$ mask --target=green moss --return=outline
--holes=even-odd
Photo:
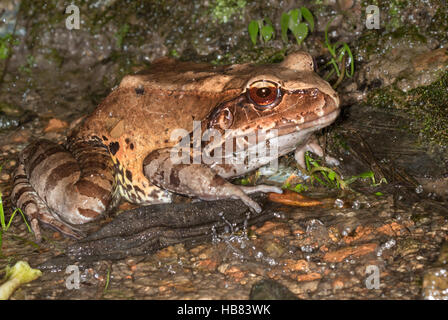
[[[414,44],[426,43],[427,41],[426,37],[422,35],[418,27],[414,25],[409,25],[400,27],[393,31],[384,31],[374,29],[370,30],[366,30],[354,45],[357,59],[361,61],[367,61],[372,54],[384,54],[389,50],[393,49],[397,46],[401,46],[405,43]]]
[[[220,23],[224,23],[228,22],[231,17],[237,13],[240,13],[240,17],[242,17],[242,12],[246,5],[246,0],[215,0],[212,4],[211,13],[214,20]]]
[[[443,146],[448,146],[448,72],[446,70],[438,80],[427,86],[423,86],[409,91],[408,93],[404,93],[395,87],[391,86],[371,91],[368,95],[367,101],[369,101],[369,105],[382,108],[388,108],[403,109],[408,115],[411,120],[410,127],[418,132],[422,142],[427,142],[437,144]]]
[[[235,54],[227,53],[219,56],[211,61],[211,63],[217,65],[240,64],[244,63],[265,64],[278,63],[284,60],[286,53],[286,49],[278,49],[270,47],[258,47],[251,50],[244,50],[240,51]]]
[[[437,11],[431,22],[431,23],[428,29],[432,36],[436,38],[441,42],[447,42],[448,40],[448,11],[446,7],[447,6],[441,6]]]
[[[64,60],[64,58],[57,49],[53,48],[50,48],[50,50],[46,55],[45,53],[45,58],[50,61],[53,61],[58,68],[61,67]]]
[[[389,87],[385,87],[374,90],[368,93],[368,97],[367,101],[369,101],[369,105],[379,108],[395,108],[399,109],[404,104],[405,98],[405,94],[400,90],[394,87],[390,86]]]
[[[448,72],[445,72],[439,80],[425,87],[420,87],[410,91],[408,99],[409,112],[412,114],[420,125],[420,132],[429,140],[439,144],[448,146],[448,89]]]
[[[390,33],[390,36],[395,39],[405,39],[409,41],[424,43],[428,42],[427,41],[425,37],[420,33],[418,28],[414,25],[411,25],[407,26],[403,26],[398,28],[394,31]]]
[[[402,10],[406,8],[407,5],[409,5],[407,0],[394,0],[389,2],[388,15],[389,13],[389,21],[386,26],[386,30],[394,30],[403,26],[402,16]]]
[[[120,28],[115,35],[117,42],[117,47],[120,48],[122,47],[123,43],[123,39],[125,38],[129,31],[129,24],[125,23],[120,27]]]

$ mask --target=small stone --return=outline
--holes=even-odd
[[[332,289],[335,290],[339,290],[344,288],[344,283],[345,283],[343,278],[337,278],[333,280],[332,285]]]
[[[216,268],[218,264],[219,263],[215,260],[210,259],[206,259],[200,261],[196,264],[199,269],[210,271],[214,271]],[[223,271],[222,273],[224,273]]]
[[[62,120],[54,118],[51,118],[44,130],[45,133],[52,132],[56,132],[61,131],[67,128],[68,127],[68,123]]]
[[[219,272],[224,274],[229,267],[229,264],[228,263],[224,263],[224,264],[219,265],[217,269]]]
[[[276,258],[281,256],[286,252],[286,248],[279,243],[278,243],[274,241],[269,241],[265,243],[264,248],[264,249],[269,257],[271,257]]]
[[[423,279],[422,292],[423,298],[426,300],[448,300],[448,269],[443,267],[439,268],[435,268],[428,270],[425,274]]]
[[[242,271],[241,270],[239,267],[235,266],[230,266],[232,267],[227,268],[224,274],[233,278],[234,281],[239,282],[245,277],[246,273]]]
[[[309,269],[309,263],[305,260],[303,259],[299,260],[287,259],[282,263],[284,263],[284,267],[285,271],[302,271],[307,272]]]
[[[350,247],[346,247],[339,250],[327,252],[322,259],[327,262],[342,262],[345,258],[350,257],[359,257],[371,253],[375,251],[378,245],[374,243],[368,243],[370,244],[365,244],[357,246]]]
[[[286,287],[279,282],[268,279],[264,279],[254,284],[251,290],[249,297],[250,300],[297,300],[297,297]]]
[[[448,61],[447,48],[440,48],[431,51],[422,53],[413,59],[412,63],[415,70],[418,71],[426,70],[432,68],[436,69],[440,69],[444,67]]]
[[[311,281],[318,280],[322,278],[322,275],[320,273],[314,272],[312,273],[300,275],[297,276],[297,281],[300,282],[307,281]]]
[[[31,133],[29,129],[24,129],[13,133],[10,137],[10,142],[15,143],[23,143],[29,140]]]
[[[257,235],[266,234],[271,234],[275,236],[282,237],[284,237],[290,234],[290,232],[289,227],[284,223],[267,221],[263,226],[259,228],[255,231]]]

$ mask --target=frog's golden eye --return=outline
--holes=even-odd
[[[249,99],[258,107],[263,108],[268,108],[276,105],[280,100],[281,95],[281,91],[279,87],[276,83],[269,81],[261,80],[255,82],[251,84],[247,91]]]

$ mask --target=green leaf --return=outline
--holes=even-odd
[[[251,40],[254,46],[256,43],[256,42],[259,30],[258,21],[254,20],[250,21],[248,29],[248,30]]]
[[[339,67],[335,60],[334,59],[333,57],[331,60],[332,61],[330,61],[334,68],[334,70],[335,70],[338,77],[340,76],[340,72]]]
[[[346,71],[346,75],[350,78],[353,76],[354,72],[354,60],[353,55],[348,45],[349,44],[344,43],[344,47],[346,52],[348,53],[350,61],[350,74],[347,69]]]
[[[328,178],[332,181],[336,180],[335,179],[335,175],[337,174],[333,171],[330,171],[328,174]]]
[[[326,46],[333,58],[336,58],[336,50],[335,46],[330,43],[328,36],[328,29],[330,25],[334,19],[334,16],[327,24],[325,28],[324,37],[325,35],[325,44]]]
[[[362,173],[357,176],[360,178],[370,178],[374,177],[374,175],[373,171],[369,171]]]
[[[0,43],[0,60],[3,60],[7,58],[9,54],[9,50],[8,46],[4,43]]]
[[[264,20],[265,24],[268,25],[273,26],[272,21],[267,17],[265,17]]]
[[[261,28],[260,33],[262,37],[265,42],[269,41],[273,36],[274,32],[272,25],[266,25]]]
[[[299,15],[301,15],[301,13],[298,9],[294,9],[289,11],[290,18],[289,23],[289,28],[291,31],[300,23],[300,19]]]
[[[314,28],[314,19],[312,13],[306,7],[302,7],[301,9],[301,13],[304,19],[308,22],[311,32],[313,32]]]
[[[308,187],[304,185],[300,184],[297,184],[294,188],[293,190],[298,193],[300,193],[304,191],[307,191],[308,189]]]
[[[295,37],[298,44],[299,45],[301,44],[306,37],[308,33],[308,28],[307,24],[303,23],[300,23],[292,29],[291,30]]]
[[[281,17],[281,23],[280,21],[281,27],[281,35],[282,39],[286,44],[288,41],[287,33],[290,19],[291,18],[289,14],[287,13],[283,13]]]

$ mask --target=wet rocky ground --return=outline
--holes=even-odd
[[[340,119],[319,137],[327,152],[342,162],[335,170],[346,178],[370,171],[374,172],[375,184],[370,178],[358,179],[347,191],[310,183],[306,196],[321,200],[323,204],[313,207],[294,206],[298,194],[291,192],[286,198],[268,200],[265,209],[275,213],[273,219],[237,231],[230,220],[228,230],[213,235],[212,239],[199,243],[180,243],[143,256],[131,256],[117,261],[103,260],[80,268],[80,287],[70,289],[72,274],[64,270],[44,270],[42,277],[19,288],[10,299],[246,299],[250,298],[351,299],[448,299],[448,162],[446,132],[447,75],[446,38],[444,15],[448,15],[446,7],[418,5],[419,15],[399,1],[395,8],[399,15],[390,10],[384,34],[373,34],[368,31],[348,31],[348,21],[362,11],[363,3],[356,1],[336,1],[320,11],[315,7],[316,20],[346,11],[349,19],[335,19],[340,28],[338,36],[356,47],[357,71],[354,78],[345,80],[338,89],[344,104]],[[154,40],[138,55],[136,26],[144,24],[138,16],[129,23],[134,40],[122,40],[127,49],[121,51],[114,47],[119,27],[105,23],[112,37],[101,37],[81,53],[78,49],[81,39],[95,39],[95,32],[90,30],[82,37],[74,37],[68,54],[58,44],[65,34],[60,26],[36,39],[28,37],[14,48],[15,55],[1,62],[6,71],[1,84],[0,187],[7,221],[13,210],[9,198],[12,172],[17,163],[17,155],[33,138],[41,137],[62,142],[70,123],[95,107],[125,71],[131,72],[138,62],[122,62],[114,52],[146,60],[178,50],[183,58],[212,61],[218,52],[224,57],[259,59],[247,48],[236,50],[241,38],[209,40],[212,45],[207,49],[202,36],[191,48],[182,41],[176,42],[173,34],[149,32],[147,36]],[[45,229],[43,243],[37,245],[18,214],[3,236],[0,260],[0,270],[20,260],[27,260],[33,268],[62,252],[75,241]],[[37,8],[32,6],[18,20],[31,22],[18,24],[15,31],[30,30],[45,16],[40,10],[34,21],[29,14]],[[229,24],[222,23],[223,34],[227,36],[233,27],[245,30],[248,17],[233,14]],[[281,161],[285,179],[303,176],[288,156]],[[412,20],[426,39],[401,29],[406,22],[397,16]],[[306,48],[319,58],[326,53],[322,46],[306,44]],[[275,14],[291,8],[286,2]],[[272,183],[280,183],[278,178],[262,177]],[[196,36],[190,25],[185,32],[192,37]],[[112,2],[101,8],[117,9]],[[256,9],[252,4],[246,10],[246,15]],[[366,40],[379,42],[378,49]],[[317,28],[322,31],[325,25],[322,21]],[[312,36],[322,39],[322,33]],[[270,8],[270,1],[262,5]],[[440,30],[432,28],[438,23]]]
[[[276,217],[260,225],[251,227],[244,231],[232,229],[229,221],[229,231],[215,236],[213,240],[202,244],[177,244],[146,256],[131,257],[117,261],[102,261],[80,271],[80,288],[69,290],[65,284],[70,275],[63,269],[57,272],[45,270],[41,278],[18,289],[11,299],[241,299],[247,299],[254,284],[261,280],[271,279],[285,286],[300,299],[414,299],[446,296],[446,246],[448,226],[448,211],[446,202],[420,190],[418,185],[413,190],[406,186],[386,184],[373,188],[367,186],[362,192],[343,193],[329,190],[313,197],[326,199],[323,207],[305,208],[281,205],[276,208]],[[1,267],[19,260],[28,260],[31,266],[37,266],[52,257],[63,252],[71,240],[62,238],[60,234],[47,230],[43,244],[37,245],[20,217],[16,216],[10,229],[3,235]],[[7,196],[10,189],[10,173],[15,164],[16,152],[25,146],[29,138],[24,135],[25,129],[17,129],[2,137],[2,141],[10,141],[2,146],[2,161],[4,165],[1,178],[6,212],[12,212]],[[29,131],[40,135],[42,130],[30,125]],[[268,298],[272,289],[268,286],[261,289]],[[51,130],[53,135],[63,136]]]

